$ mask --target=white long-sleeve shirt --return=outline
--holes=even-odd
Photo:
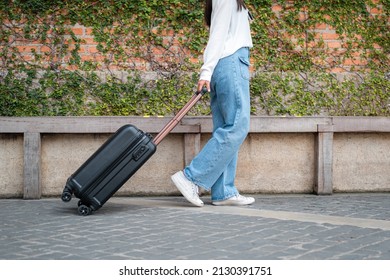
[[[211,24],[209,34],[209,39],[204,54],[203,66],[201,67],[200,80],[205,80],[210,81],[215,67],[220,59],[228,56],[234,53],[239,49],[243,47],[253,47],[248,16],[248,10],[243,8],[240,12],[237,8],[237,0],[212,0],[212,5]]]

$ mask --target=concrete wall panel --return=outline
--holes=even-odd
[[[334,136],[333,165],[333,187],[335,192],[368,191],[390,191],[390,135],[383,133],[339,133]]]
[[[0,197],[23,197],[23,135],[19,134],[0,134]]]

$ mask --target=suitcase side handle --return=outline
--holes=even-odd
[[[204,94],[208,92],[206,88],[204,88],[199,92],[197,91],[192,97],[176,115],[169,121],[157,135],[153,140],[156,146],[157,145],[174,129],[181,120],[196,103],[201,99]]]

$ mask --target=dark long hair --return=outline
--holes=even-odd
[[[204,15],[206,23],[209,27],[211,25],[211,21],[212,5],[212,0],[206,0],[205,10]],[[244,0],[237,0],[238,10],[240,11],[245,7]]]

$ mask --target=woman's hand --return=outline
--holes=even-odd
[[[200,92],[204,89],[202,88],[206,88],[208,93],[209,91],[210,93],[210,81],[204,80],[200,80],[198,81],[197,92]]]

